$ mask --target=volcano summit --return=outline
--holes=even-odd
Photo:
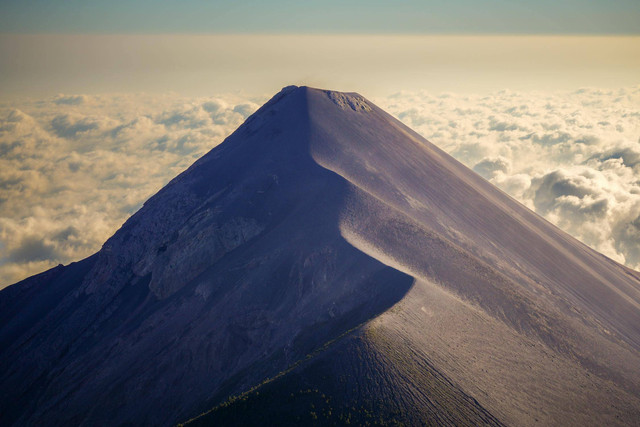
[[[376,424],[499,425],[632,425],[640,421],[640,274],[599,254],[542,219],[358,94],[288,86],[262,107],[235,132],[152,197],[92,257],[30,277],[0,292],[0,425],[169,425],[189,420],[196,425]]]

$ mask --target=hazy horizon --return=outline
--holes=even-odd
[[[0,58],[11,58],[0,63],[1,101],[27,96],[38,97],[67,93],[91,94],[144,92],[157,93],[175,92],[182,95],[197,96],[234,92],[249,95],[270,95],[286,85],[293,84],[360,92],[367,96],[387,95],[402,90],[428,90],[434,92],[487,93],[499,90],[573,90],[583,87],[615,88],[637,84],[640,73],[640,36],[601,36],[389,35],[143,35],[42,35],[4,34],[0,37]]]

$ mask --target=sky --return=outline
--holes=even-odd
[[[0,288],[61,263],[67,264],[96,252],[107,238],[157,190],[231,133],[256,109],[283,86],[293,84],[360,92],[528,207],[607,256],[636,269],[640,268],[640,8],[638,0],[442,1],[193,1],[14,1],[0,0]]]
[[[0,28],[5,32],[38,33],[303,33],[356,33],[379,34],[433,33],[550,34],[638,34],[640,19],[640,3],[636,0],[401,0],[391,2],[387,0],[248,0],[240,1],[218,0],[110,0],[1,0],[0,5]]]

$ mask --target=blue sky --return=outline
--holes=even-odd
[[[515,33],[540,34],[640,34],[640,1],[636,0],[410,0],[393,1],[373,0],[275,0],[271,1],[257,0],[234,1],[212,0],[110,0],[0,0],[0,32],[11,33],[276,33],[486,33],[496,34]]]

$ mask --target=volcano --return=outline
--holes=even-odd
[[[291,86],[283,89],[226,139],[154,195],[93,256],[66,266],[59,266],[0,291],[0,425],[170,425],[185,422],[195,425],[399,424],[412,425],[633,425],[640,421],[640,274],[604,257],[547,222],[358,94]]]

